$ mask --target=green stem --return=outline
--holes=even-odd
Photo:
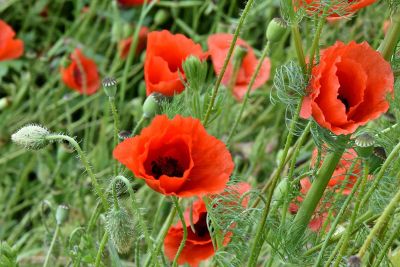
[[[235,46],[237,40],[239,36],[240,31],[249,12],[254,1],[255,0],[248,0],[242,14],[240,18],[232,39],[229,49],[222,68],[220,73],[214,86],[210,102],[209,102],[207,110],[205,116],[203,120],[203,125],[206,126],[209,120],[218,92],[223,77],[227,68]]]
[[[338,267],[340,263],[345,252],[346,252],[353,228],[353,226],[356,220],[360,206],[361,202],[361,196],[363,195],[368,178],[369,172],[369,167],[367,162],[364,162],[364,173],[362,178],[362,182],[359,194],[356,201],[354,209],[351,216],[350,222],[348,225],[344,236],[342,245],[338,253],[338,255],[334,264],[334,267]]]
[[[108,231],[105,231],[100,244],[96,257],[95,262],[95,267],[99,267],[101,262],[101,258],[107,242],[108,242],[109,236]]]
[[[312,45],[310,52],[310,56],[309,59],[310,59],[309,63],[309,67],[307,71],[307,74],[310,75],[313,67],[315,54],[316,54],[317,49],[319,46],[320,35],[326,20],[326,16],[323,14],[326,14],[328,10],[329,6],[327,6],[324,11],[322,15],[320,17],[318,21],[316,32],[314,36],[313,42]]]
[[[331,177],[345,150],[345,145],[342,144],[337,150],[329,154],[325,159],[309,191],[305,197],[300,208],[297,213],[293,222],[293,240],[298,240],[300,236],[304,233],[319,202],[322,197],[325,190]]]
[[[381,52],[381,53],[385,60],[390,61],[400,37],[400,11],[396,11],[398,12],[392,17],[392,23],[378,51]]]
[[[49,263],[50,256],[56,241],[60,230],[60,225],[57,224],[56,227],[55,232],[52,239],[48,252],[46,256],[45,261],[43,267],[47,267]]]
[[[174,204],[179,216],[182,223],[183,233],[183,237],[180,245],[173,261],[173,267],[179,266],[177,262],[181,253],[184,248],[186,242],[188,231],[187,233],[187,229],[185,219],[182,211],[177,197],[172,197]]]
[[[398,239],[400,228],[400,224],[399,222],[389,237],[381,251],[376,259],[374,263],[374,267],[377,266],[375,267],[381,266],[378,264],[380,264],[384,257],[387,252],[391,246],[393,242],[397,237]]]
[[[145,122],[146,118],[145,116],[142,116],[140,120],[137,123],[134,129],[133,130],[132,135],[130,136],[135,136],[139,131],[144,122]]]
[[[226,143],[228,147],[235,133],[237,127],[241,119],[246,106],[248,101],[251,90],[261,68],[263,62],[268,53],[269,49],[269,41],[266,46],[264,48],[255,70],[252,76],[242,103],[241,106],[238,116],[237,116],[233,126],[232,127],[226,142]]]
[[[97,195],[99,196],[103,206],[105,210],[108,210],[109,206],[109,204],[105,195],[102,188],[98,182],[97,179],[94,174],[87,158],[85,154],[75,139],[63,134],[52,134],[46,137],[47,140],[64,140],[70,143],[74,148],[77,152],[88,174],[91,179],[91,181]]]
[[[280,175],[285,165],[287,155],[293,139],[293,135],[299,116],[302,104],[302,99],[298,105],[298,106],[292,121],[291,124],[290,130],[289,130],[281,160],[277,169],[276,174],[273,178],[271,185],[270,193],[268,194],[267,201],[264,208],[262,216],[257,228],[256,233],[255,239],[252,245],[251,249],[250,258],[248,263],[248,267],[256,266],[256,263],[264,240],[262,239],[264,227],[269,213],[274,190],[280,177]]]
[[[114,126],[114,133],[113,146],[116,147],[118,143],[119,124],[119,118],[117,109],[115,103],[115,98],[113,97],[109,97],[109,102],[111,110],[113,116]],[[114,176],[116,176],[118,172],[118,161],[115,160],[114,167]]]
[[[291,26],[292,38],[293,36],[293,38],[297,56],[299,63],[303,71],[303,73],[306,73],[307,69],[306,61],[305,58],[304,51],[300,34],[298,24],[296,23]]]

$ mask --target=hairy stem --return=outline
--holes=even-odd
[[[98,250],[95,261],[95,267],[99,267],[101,262],[102,255],[109,238],[109,235],[107,231],[105,231],[103,236],[99,247]]]
[[[43,267],[45,267],[49,266],[49,260],[54,246],[58,236],[60,229],[60,225],[57,224],[56,227],[51,243],[49,249],[47,253]]]
[[[379,49],[378,48],[379,51],[386,60],[390,61],[400,37],[400,11],[397,11],[395,15],[392,18],[392,23]]]
[[[180,245],[173,261],[173,267],[179,266],[177,262],[182,251],[185,245],[187,237],[188,232],[187,231],[185,219],[182,211],[177,197],[172,197],[175,207],[182,223],[183,233],[183,237]]]
[[[118,143],[119,124],[119,120],[118,113],[115,103],[115,98],[113,97],[109,97],[109,102],[111,110],[113,117],[114,125],[114,129],[113,143],[114,147],[116,147]],[[116,176],[118,172],[118,161],[115,160],[114,167],[114,176]]]

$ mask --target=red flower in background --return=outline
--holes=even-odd
[[[185,89],[181,79],[184,75],[182,64],[186,58],[192,55],[202,59],[206,57],[200,45],[196,44],[190,39],[181,34],[172,34],[168,30],[158,31],[148,33],[146,56],[144,71],[147,95],[149,95],[154,92],[160,93],[166,96],[172,96],[180,93]]]
[[[145,2],[145,0],[117,0],[120,5],[125,7],[138,6],[143,5]],[[149,3],[153,0],[147,0],[147,3]]]
[[[376,2],[378,0],[349,0],[345,1],[337,1],[337,3],[332,2],[332,5],[328,11],[329,17],[330,18],[347,17],[358,11],[360,9],[370,5]],[[325,6],[321,5],[321,0],[296,0],[300,8],[303,4],[310,13],[318,12],[322,13],[325,7]]]
[[[94,93],[99,89],[100,85],[100,81],[96,65],[94,61],[84,56],[80,49],[75,49],[73,53],[70,55],[71,63],[67,68],[61,68],[61,73],[63,82],[70,88],[82,94],[90,95]]]
[[[301,117],[306,118],[313,117],[319,125],[329,130],[337,135],[344,134],[351,134],[360,126],[364,125],[371,120],[375,119],[388,110],[389,104],[386,97],[393,92],[394,79],[390,64],[382,57],[380,53],[371,48],[367,42],[359,44],[351,42],[347,45],[341,42],[336,42],[336,44],[324,50],[321,56],[319,65],[315,66],[312,71],[312,78],[308,89],[310,93],[304,99],[301,111]]]
[[[23,41],[18,39],[14,39],[15,35],[14,31],[7,23],[0,19],[0,61],[15,59],[19,57],[23,54],[24,49],[24,45]]]
[[[190,117],[185,118],[178,115],[172,120],[163,114],[155,117],[149,126],[142,131],[140,135],[126,139],[115,148],[113,153],[114,157],[132,171],[138,179],[144,179],[148,186],[156,191],[166,195],[173,195],[182,197],[199,196],[223,191],[233,170],[234,165],[230,154],[223,142],[208,134],[199,120]]]
[[[140,31],[139,32],[138,41],[136,49],[136,55],[139,55],[146,48],[147,40],[148,28],[146,27],[141,27]],[[121,59],[126,59],[129,53],[130,48],[132,43],[132,37],[128,37],[128,38],[121,40],[119,44],[120,54]]]
[[[198,266],[200,262],[209,258],[214,255],[215,252],[211,237],[207,225],[207,211],[205,203],[200,199],[192,204],[192,208],[188,208],[185,212],[184,216],[185,218],[185,222],[188,234],[185,245],[178,259],[178,264],[182,264],[186,263],[193,267]],[[183,238],[183,227],[181,222],[179,221],[176,225],[170,228],[164,241],[164,248],[166,256],[172,261],[174,259]],[[246,183],[240,183],[228,187],[228,191],[222,194],[234,194],[234,198],[240,199],[241,195],[250,190],[250,185]],[[232,233],[227,233],[224,238],[224,245],[228,244]],[[190,222],[190,210],[192,209],[192,220],[195,232],[193,232]],[[246,207],[247,203],[246,198],[241,204]],[[230,203],[233,207],[238,205],[238,203]]]
[[[239,72],[236,79],[235,85],[232,92],[236,99],[241,100],[244,96],[246,92],[252,76],[258,63],[258,60],[255,55],[252,47],[243,40],[239,38],[234,46],[242,46],[246,48],[247,52],[243,59]],[[232,34],[221,33],[212,35],[208,38],[208,43],[209,51],[215,72],[218,76],[221,71],[231,43],[233,38]],[[269,79],[270,71],[270,63],[269,59],[265,59],[262,65],[259,73],[252,88],[254,90],[262,86]],[[232,58],[224,74],[222,81],[223,85],[228,85],[233,75],[233,69]]]

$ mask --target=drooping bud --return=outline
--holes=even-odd
[[[60,205],[57,207],[56,214],[56,219],[57,225],[61,225],[67,221],[69,216],[69,207],[66,205]]]
[[[125,208],[121,207],[118,209],[114,208],[107,213],[106,218],[106,230],[109,234],[111,239],[119,253],[125,253],[129,252],[133,242],[134,238],[134,226],[133,219],[128,213]]]
[[[268,41],[271,42],[279,42],[286,32],[288,27],[287,23],[282,19],[280,18],[274,18],[269,24],[267,28],[266,35]]]
[[[110,77],[106,77],[102,82],[103,87],[105,92],[108,97],[113,98],[115,97],[117,89],[117,82],[114,78]]]
[[[26,149],[37,150],[41,149],[43,148],[49,144],[49,141],[45,139],[50,133],[47,129],[41,126],[37,125],[28,125],[23,127],[11,136],[12,141],[17,144],[26,148]]]
[[[156,115],[160,112],[161,102],[164,98],[165,100],[165,96],[159,93],[153,93],[147,97],[143,105],[143,116],[149,119],[153,118]]]
[[[154,17],[154,24],[157,26],[163,25],[169,19],[170,15],[166,10],[162,9],[161,9],[157,11]]]
[[[356,136],[355,141],[356,146],[355,149],[360,156],[366,158],[371,156],[373,152],[374,148],[375,141],[373,136],[370,134],[366,132],[364,132]]]

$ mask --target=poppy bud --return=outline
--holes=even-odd
[[[57,207],[56,214],[56,219],[57,225],[61,225],[67,221],[69,216],[69,207],[66,205],[60,205]]]
[[[102,84],[105,92],[108,97],[113,98],[115,97],[117,89],[117,82],[114,78],[110,77],[106,77],[103,81]]]
[[[287,24],[283,19],[279,18],[274,18],[269,24],[267,28],[266,35],[268,41],[271,42],[278,42],[282,37],[285,33],[287,29],[288,25]]]
[[[284,178],[278,185],[274,191],[273,198],[274,200],[278,201],[283,200],[283,198],[288,192],[288,182],[287,178]]]
[[[156,115],[160,112],[160,106],[161,102],[164,97],[162,94],[158,93],[153,93],[147,97],[143,105],[143,116],[149,119],[153,118]]]
[[[154,20],[154,24],[157,26],[163,25],[169,18],[170,16],[168,12],[166,10],[160,9],[160,11],[159,9],[155,15]]]
[[[119,209],[113,209],[108,212],[106,216],[106,230],[109,234],[112,241],[119,253],[125,253],[129,252],[130,248],[131,248],[134,237],[134,226],[133,219],[129,215],[127,211],[122,207]]]
[[[45,138],[50,134],[48,130],[43,127],[36,125],[27,125],[22,128],[12,135],[11,138],[13,142],[21,146],[23,146],[27,149],[38,150],[43,148],[49,144],[49,141]]]
[[[360,134],[355,138],[355,142],[356,146],[355,149],[360,156],[366,158],[371,156],[373,152],[374,148],[375,141],[373,136],[368,133],[365,132]]]
[[[182,66],[188,83],[190,86],[190,88],[195,90],[200,89],[200,86],[205,83],[204,82],[206,78],[207,74],[207,64],[206,62],[202,62],[198,57],[193,56],[189,56],[184,62]]]

